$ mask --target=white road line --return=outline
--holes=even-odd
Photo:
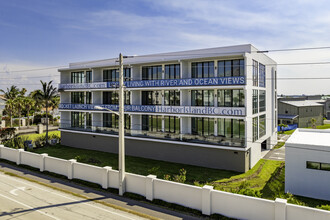
[[[57,193],[44,189],[28,183],[18,180],[15,178],[11,178],[8,176],[4,174],[0,174],[0,175],[8,178],[17,182],[28,185],[35,188],[45,191],[52,194],[57,195],[70,200],[73,201],[80,201]],[[102,210],[106,212],[107,212],[118,215],[119,216],[123,217],[127,219],[136,220],[133,218],[131,218],[124,215],[122,215],[118,213],[111,211],[108,210],[97,206],[92,205],[92,204],[83,203],[81,204],[85,205]],[[115,209],[114,207],[113,209]],[[124,210],[123,212],[125,212]]]
[[[17,187],[17,188],[10,191],[10,193],[16,196],[17,196],[19,195],[15,192],[18,190],[20,190],[25,191],[25,187]]]
[[[51,218],[58,220],[60,220],[60,219],[55,217],[55,216],[50,215],[42,211],[36,209],[28,205],[23,203],[11,198],[4,195],[0,194],[0,196],[7,199],[19,204],[24,206],[30,209],[34,209],[33,210],[38,212]]]

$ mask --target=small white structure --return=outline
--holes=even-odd
[[[297,195],[315,198],[319,199],[330,200],[330,130],[310,129],[297,129],[288,140],[285,145],[286,151],[286,156],[285,163],[286,161],[285,176],[285,191]]]

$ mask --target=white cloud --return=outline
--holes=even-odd
[[[28,62],[16,61],[18,62],[4,63],[0,63],[0,88],[5,90],[11,86],[11,85],[15,85],[19,88],[26,88],[29,92],[36,89],[41,89],[41,85],[40,80],[47,81],[53,80],[55,86],[58,87],[59,80],[60,78],[57,69],[35,70],[37,69],[48,68],[44,66],[36,64],[26,63]],[[32,71],[24,71],[26,70],[34,70]]]

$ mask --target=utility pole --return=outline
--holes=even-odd
[[[124,130],[124,85],[123,64],[123,56],[120,52],[119,57],[119,66],[120,64],[119,73],[119,136],[119,166],[119,195],[121,195],[122,196],[125,192],[126,188],[125,173],[125,151]]]

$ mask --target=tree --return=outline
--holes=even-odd
[[[16,97],[13,101],[14,101],[14,105],[16,109],[19,119],[19,128],[21,125],[20,121],[21,117],[21,114],[24,106],[23,103],[24,105],[23,100],[25,99],[21,96]]]
[[[34,96],[36,99],[42,103],[46,110],[46,144],[48,144],[48,109],[50,105],[51,100],[57,95],[57,88],[55,87],[53,87],[52,82],[54,81],[47,82],[43,82],[41,79],[42,89],[43,90],[37,90],[37,91]]]
[[[13,127],[12,118],[12,117],[15,112],[15,103],[13,99],[7,99],[5,107],[6,112],[10,117],[10,126]]]
[[[285,132],[283,131],[283,127],[284,128],[289,126],[285,124],[279,124],[281,133]]]
[[[7,88],[7,91],[5,91],[1,89],[0,88],[0,92],[4,93],[4,96],[6,100],[11,99],[15,99],[20,93],[19,89],[15,86],[13,85],[9,88]]]
[[[53,116],[53,125],[54,123],[54,116],[55,118],[54,110],[58,108],[60,103],[60,98],[59,96],[55,96],[55,98],[54,96],[50,103],[50,106],[52,110]]]
[[[315,118],[311,118],[311,122],[313,130],[314,129],[316,129],[316,119]]]
[[[31,125],[30,124],[30,120],[29,115],[30,117],[30,111],[35,104],[35,101],[30,97],[25,97],[23,100],[23,104],[25,109],[27,113],[27,126]]]

